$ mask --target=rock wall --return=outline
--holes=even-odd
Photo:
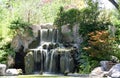
[[[62,42],[66,44],[67,43],[72,44],[70,43],[75,44],[73,45],[77,48],[79,48],[79,47],[83,40],[81,36],[80,34],[79,36],[79,24],[75,24],[77,25],[74,25],[72,31],[71,30],[69,27],[69,25],[65,25],[61,27],[62,38]]]

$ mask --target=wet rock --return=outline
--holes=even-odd
[[[34,53],[30,52],[26,54],[25,59],[25,73],[28,74],[32,74],[34,70],[34,61],[33,54]]]
[[[70,50],[63,50],[65,51],[62,50],[60,50],[64,52],[61,52],[60,57],[60,67],[61,73],[65,73],[68,72],[66,73],[70,72],[74,72],[74,66],[75,68],[73,57],[72,59],[70,52],[72,51]]]
[[[0,76],[1,76],[5,75],[6,65],[4,64],[0,64]]]
[[[16,70],[18,69],[7,69],[6,71],[6,75],[11,76],[18,75],[20,73]]]
[[[43,45],[43,49],[47,49],[49,47],[47,45]]]
[[[115,65],[109,70],[108,75],[109,77],[116,78],[120,78],[120,64],[117,64]]]
[[[61,73],[64,73],[66,70],[66,59],[64,55],[61,55],[60,60],[60,67]]]
[[[75,66],[73,58],[71,57],[69,60],[70,64],[69,69],[71,73],[73,73],[75,69]]]

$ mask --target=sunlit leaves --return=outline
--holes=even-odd
[[[109,59],[110,56],[113,52],[112,47],[114,46],[111,45],[113,40],[115,40],[109,37],[109,32],[107,31],[94,31],[96,32],[92,32],[88,34],[89,38],[88,43],[89,44],[88,47],[84,47],[83,49],[87,51],[85,52],[89,52],[87,53],[92,57],[97,58],[102,60],[103,59]]]

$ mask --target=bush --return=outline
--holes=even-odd
[[[10,42],[5,39],[1,38],[0,43],[0,63],[2,63],[6,64],[7,63],[7,59],[8,55],[10,55],[14,58],[15,57],[15,53],[11,47],[10,46]]]
[[[72,31],[72,27],[75,26],[73,25],[79,22],[80,11],[77,9],[75,9],[73,8],[67,11],[65,11],[63,7],[61,7],[59,13],[58,12],[57,17],[54,22],[54,25],[59,26],[57,27],[61,28],[61,26],[69,24],[69,27]]]
[[[113,50],[112,42],[115,40],[109,37],[109,32],[105,31],[94,31],[96,32],[92,32],[88,34],[89,38],[88,42],[88,46],[83,48],[87,53],[88,51],[89,56],[95,58],[99,60],[105,60],[110,59],[110,54],[111,56],[114,51]]]
[[[23,20],[19,18],[17,19],[16,19],[12,21],[10,26],[8,27],[12,30],[14,30],[12,31],[18,34],[25,34],[23,33],[27,32],[31,35],[33,35],[33,33],[30,27],[32,24],[28,23],[29,22],[21,21]],[[20,31],[20,32],[19,33],[19,31]]]
[[[96,60],[92,58],[85,55],[81,55],[81,57],[80,62],[81,60],[79,67],[79,73],[84,74],[89,74],[91,71],[92,70],[97,66],[99,65],[99,61]]]

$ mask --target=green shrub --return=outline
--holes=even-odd
[[[91,71],[92,70],[97,66],[99,65],[99,61],[96,60],[92,58],[85,55],[81,55],[80,59],[81,57],[80,62],[79,69],[79,73],[84,74],[89,74]]]
[[[58,26],[60,29],[61,26],[69,24],[69,27],[72,31],[73,26],[77,23],[79,23],[79,21],[80,11],[78,9],[74,9],[74,8],[67,11],[65,11],[63,7],[60,7],[59,13],[57,14],[57,18],[55,19],[54,24]]]
[[[8,41],[3,38],[1,38],[0,41],[0,63],[2,63],[6,64],[7,63],[7,59],[8,55],[10,55],[14,58],[15,57],[15,53],[11,47],[10,46],[10,41]]]
[[[31,35],[33,35],[33,33],[30,27],[32,24],[29,23],[22,20],[23,19],[17,18],[19,19],[16,19],[12,21],[10,26],[8,27],[12,30],[14,30],[12,31],[18,34],[25,34],[23,33],[27,32]]]

